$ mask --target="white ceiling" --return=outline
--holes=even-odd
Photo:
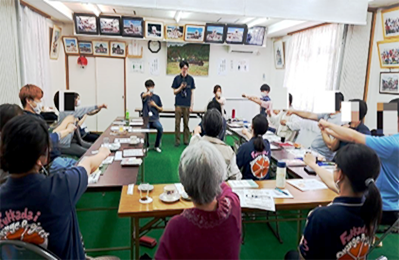
[[[98,4],[98,6],[102,13],[102,14],[117,15],[135,16],[147,18],[155,18],[165,20],[174,20],[176,12],[175,10],[166,10],[147,8],[132,7],[118,6],[107,6]],[[253,17],[249,17],[233,15],[216,14],[208,13],[188,12],[184,11],[186,12],[182,12],[181,19],[179,23],[193,22],[210,23],[246,23],[257,18]],[[88,12],[92,13],[89,7],[85,4],[76,3],[68,2],[64,2],[65,5],[74,12],[78,13],[83,11],[83,13]],[[258,25],[268,26],[275,23],[281,21],[281,19],[269,19],[263,23]]]
[[[369,7],[374,8],[380,8],[393,5],[395,4],[399,4],[399,1],[397,0],[376,0],[372,1],[369,1]]]

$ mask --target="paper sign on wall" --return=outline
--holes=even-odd
[[[135,73],[144,73],[144,61],[140,60],[138,60],[130,59],[130,72]]]
[[[247,59],[243,59],[241,60],[237,60],[235,64],[235,68],[233,68],[237,71],[242,72],[249,72],[249,60]]]
[[[224,58],[220,59],[219,58],[218,69],[218,75],[226,75],[227,73],[227,59],[222,59]]]
[[[160,73],[159,63],[159,59],[157,58],[152,58],[151,60],[150,58],[149,65],[150,74],[153,75],[159,75]]]

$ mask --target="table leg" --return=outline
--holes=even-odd
[[[302,223],[301,219],[302,215],[301,210],[298,210],[298,214],[297,227],[297,242],[299,243],[301,238],[302,232]]]
[[[129,258],[134,259],[134,242],[135,244],[134,237],[134,233],[135,235],[134,231],[135,231],[134,219],[135,218],[131,217],[131,228],[130,237],[131,235],[130,242],[130,249],[131,257]]]
[[[139,218],[135,218],[134,221],[134,230],[135,248],[135,258],[131,258],[134,259],[139,259],[140,251],[139,253],[140,247],[140,235]]]
[[[145,157],[142,158],[141,173],[141,182],[143,183],[145,179],[144,176],[145,168],[144,170],[145,166]]]

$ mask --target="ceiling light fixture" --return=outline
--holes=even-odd
[[[257,25],[261,24],[267,21],[268,20],[270,19],[268,18],[258,18],[247,24],[248,26],[248,28],[250,28]]]
[[[182,15],[182,11],[176,11],[174,18],[177,24],[178,23],[179,23],[180,20]]]
[[[86,5],[88,8],[89,9],[97,16],[99,16],[101,13],[101,11],[97,5],[91,3],[87,3]]]

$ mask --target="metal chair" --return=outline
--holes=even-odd
[[[399,230],[399,219],[397,219],[392,226],[390,226],[386,232],[377,240],[374,243],[371,247],[369,251],[370,254],[377,246],[379,244],[390,234],[394,231],[397,230]]]
[[[59,258],[47,250],[41,247],[34,244],[27,243],[19,240],[0,240],[0,258],[5,260],[10,259],[38,259],[55,260],[59,260]]]

